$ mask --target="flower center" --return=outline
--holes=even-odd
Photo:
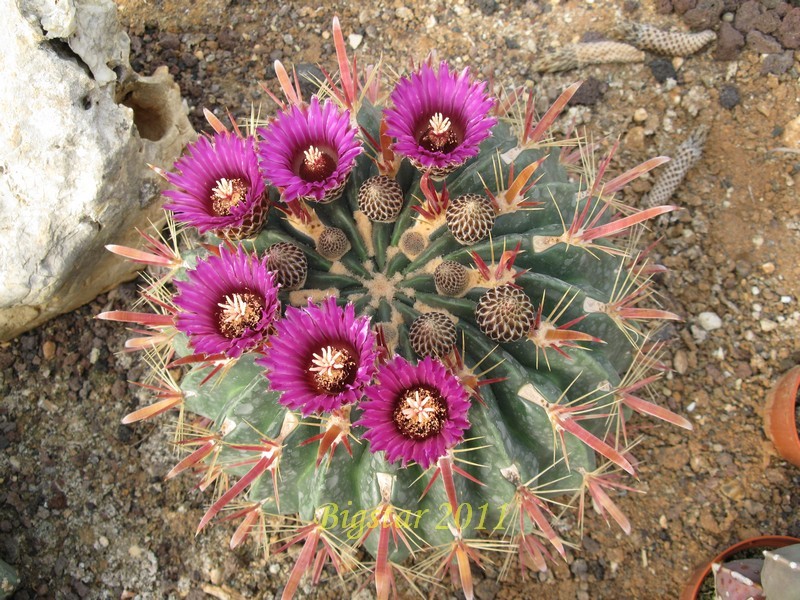
[[[232,208],[242,201],[245,197],[248,189],[245,183],[242,179],[238,178],[231,179],[221,178],[216,183],[211,192],[212,211],[218,216],[230,216]]]
[[[217,314],[217,320],[220,333],[228,338],[239,338],[247,328],[253,328],[257,326],[262,317],[265,304],[263,298],[249,292],[238,292],[225,296],[224,302],[218,303],[219,310]]]
[[[458,134],[450,119],[444,116],[441,112],[437,112],[424,124],[418,137],[418,144],[429,151],[447,153],[455,149],[460,144],[460,139]]]
[[[355,379],[357,372],[357,363],[354,357],[355,353],[351,347],[342,343],[335,343],[323,346],[317,352],[312,353],[308,369],[308,373],[313,387],[317,393],[330,394],[337,394],[343,392]]]
[[[318,182],[323,180],[330,176],[336,169],[336,162],[333,157],[316,146],[310,145],[307,149],[303,151],[299,166],[298,175],[303,179],[310,182]]]
[[[425,440],[438,434],[442,429],[447,417],[447,409],[443,399],[439,392],[430,388],[420,386],[405,390],[400,396],[393,413],[393,420],[399,431],[404,437],[419,441]]]

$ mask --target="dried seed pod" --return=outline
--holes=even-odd
[[[456,327],[449,317],[443,312],[430,312],[421,315],[414,321],[409,330],[409,340],[415,353],[420,357],[429,356],[445,356],[456,343]]]
[[[668,56],[687,56],[693,54],[701,49],[716,38],[716,34],[711,29],[695,33],[678,31],[665,31],[650,25],[627,21],[620,24],[619,28],[625,39],[639,48]]]
[[[445,260],[437,266],[434,272],[434,281],[437,291],[441,294],[446,296],[455,297],[462,295],[466,290],[468,283],[468,271],[463,265],[455,261]]]
[[[650,191],[642,198],[642,205],[646,207],[666,205],[689,171],[701,158],[708,131],[707,126],[701,126],[696,129],[677,149],[673,158],[664,168],[657,177]]]
[[[316,247],[317,252],[322,256],[330,260],[337,260],[346,254],[350,250],[351,245],[344,231],[336,227],[325,227],[317,240]]]
[[[266,250],[267,260],[267,268],[272,271],[276,282],[280,284],[283,291],[290,291],[300,289],[305,282],[308,270],[307,258],[299,247],[289,242],[280,242],[272,245]]]
[[[579,43],[567,45],[551,54],[545,55],[533,64],[533,69],[539,72],[553,72],[569,70],[592,64],[643,62],[645,57],[644,52],[628,44],[611,41],[600,41],[596,42]]]
[[[494,341],[501,342],[512,342],[521,339],[527,335],[534,321],[535,313],[531,300],[522,289],[510,284],[506,284],[488,290],[478,301],[475,313],[477,323],[481,331]]]
[[[371,177],[362,184],[358,193],[358,201],[359,207],[370,220],[383,223],[392,223],[396,220],[403,206],[403,192],[396,180],[387,176],[380,175]]]
[[[485,196],[476,194],[467,194],[458,197],[449,203],[446,210],[446,222],[452,234],[459,243],[466,245],[475,243],[487,237],[491,231],[496,217],[495,209],[490,199]]]

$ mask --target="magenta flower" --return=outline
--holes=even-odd
[[[285,202],[291,202],[299,198],[320,202],[330,202],[339,196],[355,163],[355,159],[362,149],[356,137],[356,129],[351,126],[349,111],[341,112],[333,101],[326,101],[321,107],[317,98],[312,96],[310,105],[301,107],[295,105],[285,112],[279,114],[269,127],[257,130],[264,140],[259,149],[262,170],[268,181],[282,190],[282,197]]]
[[[494,100],[487,95],[485,82],[470,83],[468,68],[459,73],[451,72],[444,60],[436,73],[429,64],[423,63],[418,71],[400,80],[389,97],[394,107],[385,111],[388,135],[397,138],[393,148],[398,153],[407,157],[421,170],[431,170],[437,175],[443,175],[453,170],[478,153],[479,144],[489,136],[496,119],[487,115],[494,105]]]
[[[367,428],[362,437],[369,440],[372,452],[383,450],[388,461],[402,460],[403,467],[412,460],[426,470],[460,441],[469,426],[467,415],[470,405],[468,394],[456,376],[452,375],[440,361],[428,356],[414,366],[398,355],[379,370],[377,384],[367,389],[368,400],[361,403],[362,416],[355,424]]]
[[[291,409],[301,411],[304,416],[317,412],[330,411],[358,401],[362,396],[365,386],[369,385],[376,370],[375,363],[377,352],[369,317],[356,317],[352,303],[343,308],[337,307],[335,297],[328,297],[319,307],[310,301],[305,309],[288,307],[284,318],[276,324],[276,333],[270,338],[271,344],[264,357],[256,362],[266,368],[272,389],[283,392],[279,402]]]
[[[178,189],[165,191],[164,195],[171,199],[164,207],[173,212],[177,220],[197,228],[200,233],[211,231],[219,235],[239,239],[253,235],[261,229],[268,209],[268,195],[260,171],[253,137],[244,138],[226,132],[216,134],[210,139],[202,135],[195,143],[188,145],[185,154],[174,163],[176,171],[165,174],[166,179]]]
[[[199,262],[193,270],[187,271],[187,280],[174,282],[179,292],[173,301],[181,309],[176,320],[177,328],[189,336],[189,343],[196,352],[208,354],[223,354],[233,358],[259,346],[268,334],[279,309],[276,286],[271,272],[267,269],[265,260],[260,261],[240,247],[235,252],[222,246],[219,256],[213,255]]]

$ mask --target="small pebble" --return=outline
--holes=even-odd
[[[363,40],[363,35],[354,33],[353,34],[349,34],[348,39],[349,44],[352,49],[357,49]]]
[[[775,264],[771,262],[766,262],[761,265],[761,268],[764,273],[768,275],[772,274],[775,270]]]
[[[637,122],[643,122],[647,120],[648,116],[647,110],[644,108],[638,108],[633,115],[633,120]]]
[[[688,370],[688,356],[685,350],[680,350],[676,351],[673,361],[673,367],[678,374],[684,375]]]
[[[774,330],[779,326],[776,322],[769,319],[761,319],[760,324],[761,330],[765,332],[769,332]]]
[[[659,83],[663,83],[670,79],[677,80],[677,74],[670,60],[666,59],[657,59],[650,62],[649,66],[654,77]]]
[[[395,14],[397,18],[403,21],[409,21],[414,18],[414,14],[412,10],[405,6],[402,6],[396,9]]]
[[[50,340],[46,340],[42,345],[42,352],[44,359],[49,361],[54,358],[56,349],[56,344]]]
[[[722,107],[730,110],[739,104],[740,100],[740,96],[738,88],[732,84],[725,84],[720,88],[719,97],[719,102]]]
[[[600,101],[610,86],[604,81],[602,81],[590,75],[583,83],[569,101],[568,105],[593,105]]]
[[[715,313],[706,311],[699,314],[697,318],[698,324],[706,331],[712,331],[722,327],[722,319]]]

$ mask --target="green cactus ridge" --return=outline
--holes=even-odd
[[[262,255],[273,243],[290,243],[304,252],[309,270],[300,289],[279,292],[282,305],[301,307],[334,294],[340,304],[353,303],[358,315],[368,315],[389,351],[416,363],[420,347],[432,349],[472,393],[468,430],[463,441],[433,469],[390,464],[361,437],[358,403],[330,414],[302,418],[282,406],[254,352],[248,352],[211,375],[208,363],[193,364],[179,382],[184,411],[194,428],[183,430],[180,445],[194,454],[204,487],[217,486],[218,500],[201,524],[201,529],[214,516],[232,515],[244,523],[233,538],[260,531],[266,541],[268,515],[289,517],[284,541],[314,524],[320,549],[331,547],[345,569],[360,544],[378,563],[400,564],[411,553],[424,556],[409,573],[430,579],[444,563],[471,548],[473,560],[487,549],[504,548],[529,557],[546,545],[564,554],[564,542],[554,528],[566,505],[577,507],[591,477],[607,491],[617,486],[618,471],[634,472],[623,422],[633,408],[686,427],[689,422],[643,399],[640,384],[657,379],[658,349],[651,341],[652,324],[669,313],[634,306],[651,297],[648,262],[636,253],[639,223],[668,209],[641,213],[621,205],[612,195],[602,195],[594,173],[577,173],[570,152],[581,149],[577,140],[554,141],[547,135],[535,144],[519,134],[523,123],[504,116],[481,145],[479,154],[442,180],[427,179],[405,159],[389,176],[399,184],[403,202],[399,214],[372,222],[360,208],[359,193],[367,179],[388,174],[376,164],[374,148],[359,155],[340,198],[327,204],[306,203],[307,220],[273,209],[261,233],[240,243]],[[489,234],[468,242],[472,222],[455,223],[441,211],[431,210],[430,197],[464,198],[495,207],[488,220]],[[519,298],[522,291],[533,309],[517,317],[501,316],[487,292],[507,285]],[[364,137],[379,140],[383,106],[364,99],[355,110]],[[464,289],[451,296],[437,288],[434,273],[443,262],[456,267]],[[403,536],[382,550],[386,532],[379,519],[391,514]],[[171,346],[178,357],[192,355],[185,337],[176,331]],[[523,173],[528,183],[509,204],[503,205],[505,193]],[[441,560],[425,559],[425,551],[445,548]],[[320,453],[324,434],[337,435],[333,444]],[[437,314],[423,327],[411,330],[422,315]],[[317,251],[323,229],[332,241]],[[461,585],[467,593],[470,578],[461,570]],[[608,504],[595,507],[608,518]],[[280,205],[278,192],[271,190],[273,203]],[[184,267],[191,266],[194,257],[184,256]],[[487,333],[487,319],[499,333]],[[380,597],[384,581],[376,574]],[[470,230],[454,236],[454,227]]]

